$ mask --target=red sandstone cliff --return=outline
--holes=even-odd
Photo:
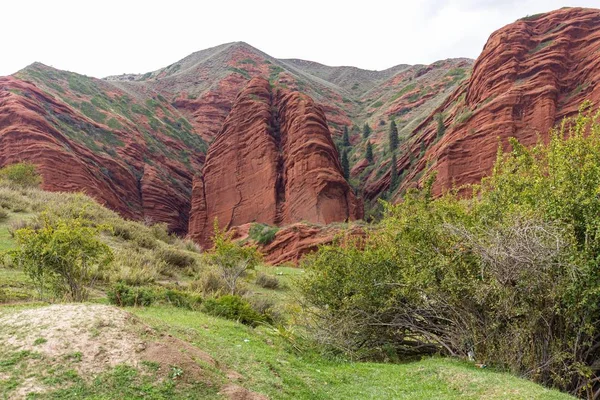
[[[566,8],[549,13],[520,20],[493,33],[476,63],[468,83],[461,87],[413,131],[414,135],[398,159],[398,170],[409,170],[404,188],[426,168],[439,172],[433,189],[437,194],[455,185],[476,183],[492,169],[499,141],[506,145],[508,137],[514,137],[526,144],[533,144],[539,135],[543,136],[564,117],[574,115],[584,100],[600,101],[600,9]],[[387,172],[378,181],[364,188],[368,198],[387,190],[390,178]],[[445,133],[441,139],[436,138],[437,129],[434,114],[444,112]],[[421,141],[426,144],[427,150],[421,157]],[[410,163],[411,158],[415,160],[411,168]]]
[[[213,220],[217,218],[221,228],[230,228],[252,222],[279,225],[303,221],[323,224],[360,218],[362,213],[361,204],[355,197],[342,175],[337,153],[330,136],[323,111],[307,96],[297,92],[281,93],[272,91],[268,81],[262,78],[254,78],[238,96],[220,132],[209,150],[202,175],[194,180],[189,231],[189,236],[206,246],[210,242]]]

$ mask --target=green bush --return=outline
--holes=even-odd
[[[193,254],[174,248],[167,247],[163,247],[158,249],[156,253],[158,258],[166,263],[171,266],[182,269],[193,266],[196,262],[196,258]]]
[[[207,299],[203,305],[203,311],[211,315],[233,320],[238,321],[246,325],[255,326],[265,321],[265,317],[254,310],[250,304],[239,296],[235,295],[225,295],[215,299]]]
[[[157,259],[151,251],[142,251],[141,249],[121,248],[115,251],[115,258],[110,269],[104,279],[111,282],[122,282],[130,285],[139,286],[154,283],[159,276],[168,269],[168,265],[164,261]]]
[[[9,216],[8,211],[3,208],[0,207],[0,222],[2,222],[8,219]]]
[[[229,294],[233,295],[240,293],[238,289],[238,280],[246,274],[248,270],[253,270],[261,261],[262,257],[255,246],[244,246],[232,240],[231,235],[219,229],[218,222],[215,218],[214,225],[214,235],[213,239],[214,245],[213,249],[207,254],[207,260],[218,272],[221,281],[225,283]]]
[[[167,289],[164,293],[164,300],[169,304],[176,307],[180,308],[184,308],[192,310],[198,310],[202,303],[202,298],[200,295],[174,289]]]
[[[6,166],[0,169],[0,179],[5,180],[13,184],[26,187],[35,187],[39,186],[41,182],[41,177],[37,171],[37,167],[33,164],[24,162],[22,163],[17,163]]]
[[[280,288],[280,283],[278,278],[274,276],[271,276],[261,272],[260,271],[257,275],[256,280],[256,284],[263,288],[272,289],[276,289]]]
[[[600,354],[600,271],[597,261],[600,257],[600,113],[592,115],[585,104],[578,118],[564,122],[559,129],[551,131],[548,145],[541,142],[529,150],[513,139],[511,153],[499,153],[492,175],[477,186],[462,189],[460,197],[454,191],[434,201],[431,192],[434,177],[428,178],[422,192],[408,192],[400,205],[386,205],[383,221],[366,238],[340,246],[325,246],[305,260],[306,272],[299,283],[306,309],[311,309],[316,337],[328,345],[357,357],[386,359],[438,353],[465,357],[474,353],[477,361],[498,367],[579,396],[588,397],[600,389],[600,368],[597,364]],[[473,197],[463,198],[471,189]]]
[[[249,230],[249,237],[256,242],[262,245],[268,245],[274,240],[279,229],[278,227],[271,227],[267,225],[253,223]]]
[[[14,263],[21,266],[34,282],[40,293],[40,297],[44,298],[45,289],[50,288],[56,296],[68,295],[72,301],[85,301],[88,296],[88,288],[92,286],[113,259],[113,254],[109,247],[98,238],[99,229],[88,226],[89,222],[81,218],[67,220],[63,219],[51,220],[47,214],[42,214],[39,228],[24,227],[14,232],[17,248],[8,252]]]
[[[133,306],[149,306],[156,302],[157,298],[153,290],[145,287],[132,287],[120,281],[107,291],[107,297],[110,303],[120,307]]]

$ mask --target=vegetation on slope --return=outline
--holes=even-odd
[[[124,317],[114,317],[115,308],[105,309],[99,315],[109,316],[110,323],[98,322],[93,310],[85,312],[78,308],[54,310],[36,309],[15,319],[10,315],[30,310],[40,298],[39,282],[35,285],[19,264],[6,257],[0,271],[0,301],[19,305],[0,308],[0,336],[11,335],[11,341],[1,341],[0,362],[0,392],[5,397],[37,392],[34,398],[87,398],[91,397],[168,398],[221,398],[228,395],[221,388],[231,388],[232,380],[248,389],[267,394],[272,398],[472,398],[569,398],[511,376],[477,368],[472,364],[454,360],[434,358],[407,364],[356,363],[327,353],[298,324],[298,304],[292,288],[296,282],[289,277],[303,274],[303,270],[291,268],[270,268],[258,265],[250,248],[241,248],[222,235],[222,247],[213,253],[199,254],[193,244],[168,235],[163,225],[146,225],[124,220],[81,194],[50,193],[22,185],[17,181],[0,183],[0,205],[7,215],[0,223],[0,246],[8,250],[29,248],[27,244],[16,241],[22,231],[32,236],[68,221],[80,221],[83,226],[95,228],[87,234],[106,244],[115,256],[114,261],[100,274],[94,288],[88,287],[92,301],[138,306],[128,309],[158,330],[156,334]],[[201,362],[196,366],[172,359],[167,366],[153,361],[134,364],[124,361],[112,366],[96,361],[103,353],[90,353],[79,349],[92,348],[111,336],[132,346],[138,341],[165,340],[163,333],[169,333],[201,348],[218,360],[219,368]],[[56,302],[74,299],[68,290],[47,290],[42,300]],[[73,326],[58,333],[52,319],[43,315],[60,316],[62,323],[70,316]],[[194,375],[195,368],[202,368],[205,380],[185,381]],[[35,315],[46,320],[44,325],[28,319]],[[78,340],[68,340],[72,328],[77,331]],[[128,321],[124,327],[115,322],[119,318]],[[50,348],[62,350],[60,354],[48,353]],[[182,343],[179,351],[190,352]],[[65,342],[61,346],[53,342],[60,339]]]
[[[346,246],[326,246],[305,261],[307,272],[300,285],[307,309],[311,309],[316,337],[339,352],[358,358],[392,360],[437,353],[475,357],[477,362],[495,366],[576,395],[595,399],[599,394],[597,358],[600,345],[600,271],[597,266],[600,249],[600,112],[593,114],[584,103],[581,115],[551,132],[549,145],[541,143],[530,149],[512,140],[512,151],[506,155],[500,151],[492,176],[471,189],[473,195],[466,199],[454,192],[434,201],[429,190],[434,177],[430,177],[424,191],[408,193],[403,203],[386,207],[385,218],[368,237]]]

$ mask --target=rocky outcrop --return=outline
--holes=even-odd
[[[438,194],[451,187],[479,182],[492,168],[499,143],[506,147],[508,138],[514,137],[526,145],[534,143],[565,117],[575,115],[583,100],[600,101],[600,9],[565,8],[552,12],[520,20],[493,33],[476,62],[470,79],[413,130],[414,139],[407,144],[398,159],[398,171],[407,170],[404,188],[423,175],[424,170],[436,170],[438,175],[433,190]],[[389,185],[389,171],[364,189],[368,198],[386,190]],[[440,139],[434,115],[443,112],[445,131]]]
[[[84,89],[89,93],[71,93],[68,84],[56,75],[63,73],[38,64],[29,68],[39,77],[51,76],[58,95],[51,94],[42,81],[34,83],[11,77],[0,77],[0,166],[25,161],[36,164],[42,177],[42,188],[52,191],[84,192],[125,217],[167,223],[172,232],[185,234],[187,230],[193,169],[199,168],[203,159],[201,154],[190,157],[194,149],[188,148],[182,133],[178,132],[183,138],[169,136],[160,130],[161,120],[168,121],[175,126],[173,112],[163,105],[164,111],[143,110],[137,103],[141,113],[124,112],[131,120],[92,105],[85,97],[91,97],[91,88]],[[102,96],[96,95],[93,102],[114,101],[112,107],[117,108],[117,100],[125,94],[110,92],[103,87]],[[93,120],[88,114],[99,120],[112,120],[109,125]],[[189,159],[187,165],[175,156]],[[92,87],[93,81],[80,79]],[[173,129],[166,133],[177,132]],[[154,131],[150,125],[157,127]]]
[[[285,226],[278,230],[273,241],[265,245],[255,243],[258,247],[259,251],[264,255],[264,261],[271,265],[280,265],[285,264],[298,265],[304,256],[317,250],[319,246],[324,245],[331,244],[335,242],[344,245],[349,239],[354,240],[365,237],[366,233],[366,227],[358,224],[349,224],[349,226],[344,226],[347,224],[314,225],[303,223],[297,223]],[[232,239],[242,242],[246,242],[250,239],[248,234],[253,224],[245,224],[231,229]]]
[[[209,246],[213,222],[217,218],[220,227],[228,229],[251,222],[278,225],[290,224],[302,220],[315,223],[328,223],[361,218],[362,208],[342,175],[337,152],[330,136],[323,111],[308,96],[295,92],[282,93],[272,91],[268,81],[261,78],[253,78],[239,95],[219,134],[210,148],[202,174],[194,182],[189,230],[189,236],[205,246]]]

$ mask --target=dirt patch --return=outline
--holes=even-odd
[[[73,304],[74,305],[54,305],[47,307],[31,309],[0,316],[0,343],[17,351],[26,350],[42,354],[56,360],[73,357],[79,360],[76,367],[80,374],[97,373],[122,363],[137,364],[136,349],[143,342],[140,338],[140,332],[144,328],[140,322],[128,313],[110,306]]]
[[[264,395],[258,393],[252,392],[240,386],[233,384],[227,384],[220,390],[219,394],[223,395],[232,400],[268,400],[268,397]]]
[[[149,343],[140,355],[141,360],[158,364],[158,371],[163,378],[168,378],[180,380],[186,383],[194,383],[201,382],[209,386],[213,385],[203,371],[202,364],[206,364],[215,367],[217,363],[206,353],[189,344],[171,336],[165,336],[161,341]]]
[[[0,351],[9,354],[26,351],[39,356],[29,360],[28,368],[42,370],[67,363],[75,369],[80,377],[91,380],[99,374],[121,364],[155,369],[158,379],[173,379],[187,384],[202,383],[208,386],[214,386],[207,369],[220,369],[219,363],[209,355],[193,345],[171,336],[159,333],[141,322],[138,318],[121,309],[104,305],[66,304],[3,313],[0,309]],[[25,398],[32,393],[44,393],[50,389],[35,377],[26,377],[11,394],[11,398]],[[267,397],[248,391],[240,386],[229,384],[222,388],[222,394],[231,399],[263,400]],[[243,378],[238,372],[222,369],[230,382]],[[0,379],[10,379],[12,375],[2,373]]]

